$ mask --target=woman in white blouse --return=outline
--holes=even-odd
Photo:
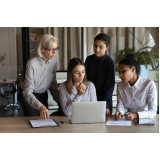
[[[153,81],[147,79],[143,79],[139,76],[140,70],[140,66],[138,62],[135,59],[134,55],[130,54],[128,54],[125,59],[122,60],[119,64],[119,74],[122,81],[123,82],[118,83],[117,88],[117,110],[115,115],[115,119],[118,120],[123,116],[125,112],[125,108],[129,109],[128,110],[125,117],[128,120],[132,120],[136,118],[152,118],[156,115],[157,109],[157,92],[155,84]]]
[[[78,58],[75,58],[71,59],[68,65],[67,74],[67,81],[62,83],[59,87],[60,101],[62,108],[63,111],[66,116],[68,116],[72,115],[72,102],[82,102],[97,101],[97,99],[95,87],[93,83],[89,81],[87,81],[85,69],[85,64]]]
[[[25,80],[21,85],[21,87],[23,90],[23,95],[21,95],[21,99],[20,99],[22,107],[24,112],[24,116],[39,116],[43,119],[45,119],[49,118],[48,105],[48,98],[47,89],[49,89],[52,95],[54,100],[59,104],[60,104],[59,96],[58,87],[56,79],[56,73],[58,62],[56,58],[55,57],[56,52],[59,48],[57,45],[57,40],[54,36],[49,34],[44,34],[39,40],[37,44],[36,53],[37,51],[37,56],[31,58],[27,63],[26,69]]]

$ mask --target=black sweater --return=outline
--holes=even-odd
[[[94,83],[96,89],[97,97],[98,101],[106,101],[107,103],[106,108],[111,110],[110,111],[112,112],[112,94],[114,89],[115,79],[115,67],[114,62],[111,57],[108,56],[106,52],[105,55],[100,58],[97,58],[94,54],[87,57],[85,62],[86,68],[87,79],[92,82]]]

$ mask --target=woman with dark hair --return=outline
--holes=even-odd
[[[108,56],[106,52],[109,47],[110,37],[107,35],[103,33],[100,33],[94,38],[94,42],[93,46],[94,54],[87,57],[85,62],[86,68],[86,72],[88,80],[94,83],[96,89],[97,97],[98,101],[106,101],[106,116],[110,116],[111,113],[112,115],[112,96],[114,88],[115,80],[115,67],[114,62],[111,57]]]
[[[85,64],[78,58],[72,58],[69,62],[67,72],[67,81],[62,83],[59,87],[60,101],[62,108],[63,111],[66,116],[68,116],[72,115],[72,102],[82,102],[97,101],[96,93],[94,84],[91,82],[87,81],[85,70]]]
[[[136,118],[152,118],[156,115],[157,107],[157,92],[155,84],[153,81],[147,79],[143,79],[139,76],[140,70],[140,66],[138,62],[135,59],[134,55],[130,54],[128,54],[125,59],[121,60],[119,64],[119,74],[122,81],[118,83],[117,88],[117,111],[115,115],[115,119],[117,120],[121,119],[122,115],[124,115],[125,111],[125,107],[126,109],[127,107],[128,111],[125,116],[127,120],[132,120]]]

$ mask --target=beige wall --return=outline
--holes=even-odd
[[[6,66],[0,66],[0,80],[6,79],[13,80],[11,79],[15,80],[17,76],[17,57],[16,40],[16,28],[14,27],[0,27],[0,54],[6,54],[6,58],[4,60],[4,65]]]

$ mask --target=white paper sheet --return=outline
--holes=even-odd
[[[40,119],[38,120],[30,120],[30,122],[33,128],[42,127],[46,127],[53,126],[51,127],[55,126],[58,126],[56,122],[55,124],[55,121],[53,119],[49,119],[43,120],[44,119]]]
[[[106,124],[106,125],[110,125],[123,126],[131,126],[131,121],[124,119],[122,119],[118,121],[115,120],[115,118],[109,118]]]

